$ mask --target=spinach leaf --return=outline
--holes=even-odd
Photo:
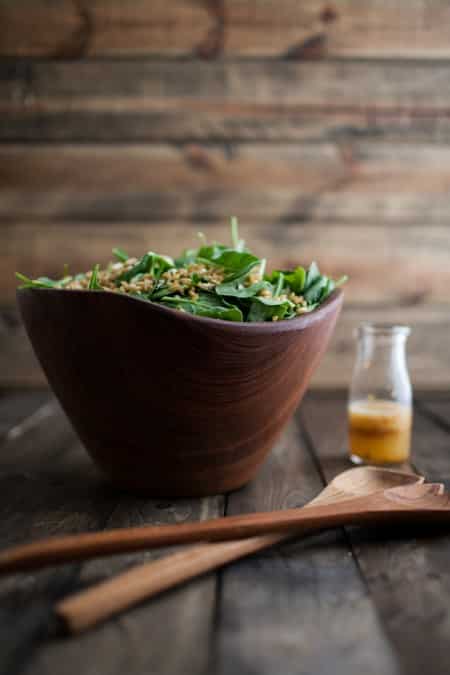
[[[215,290],[218,295],[240,298],[248,298],[254,296],[264,288],[271,290],[271,285],[267,282],[262,280],[246,287],[241,281],[246,277],[240,277],[232,281],[228,281],[221,284],[216,287]]]
[[[332,278],[326,278],[327,282],[323,289],[322,293],[320,297],[320,302],[322,302],[337,288],[346,282],[348,278],[347,276],[343,276],[335,282]]]
[[[296,312],[295,316],[310,312],[317,308],[320,304],[319,302],[312,304],[301,308],[298,314]]]
[[[256,259],[251,261],[239,271],[226,277],[224,281],[215,288],[216,294],[224,296],[229,296],[239,298],[246,298],[254,296],[263,289],[273,290],[271,284],[262,278],[254,283],[246,283],[248,276],[253,268],[261,265],[262,260]]]
[[[243,315],[241,310],[236,306],[229,304],[223,305],[217,302],[217,299],[210,299],[203,296],[196,301],[178,296],[166,296],[161,299],[161,303],[178,309],[182,309],[187,312],[199,316],[234,321],[243,321]]]
[[[213,243],[215,244],[210,245],[206,245],[199,248],[197,252],[197,257],[198,259],[210,262],[216,262],[220,257],[224,251],[231,250],[227,246]]]
[[[128,282],[138,274],[141,273],[147,273],[149,269],[151,261],[152,253],[145,253],[138,261],[135,265],[128,270],[122,273],[116,280],[116,285],[120,285],[121,282],[124,281]]]
[[[135,278],[139,274],[151,273],[157,280],[163,272],[174,267],[174,261],[169,257],[156,254],[152,252],[148,252],[129,270],[125,272],[116,279],[116,284],[120,286],[120,282],[124,281],[128,282]]]
[[[246,264],[242,267],[236,271],[226,276],[224,282],[244,281],[250,273],[255,267],[260,265],[260,259],[255,260],[251,261]]]
[[[323,301],[332,293],[336,286],[335,282],[332,279],[328,278],[321,294],[320,299],[321,303]]]
[[[291,270],[288,270],[284,269],[282,270],[274,270],[269,274],[265,274],[264,278],[272,283],[275,283],[278,279],[281,273],[285,276],[291,273]]]
[[[21,288],[29,287],[30,288],[60,288],[61,281],[57,280],[57,281],[52,280],[47,277],[40,277],[34,280],[29,278],[24,275],[20,273],[16,272],[16,278],[23,282]]]
[[[92,273],[89,282],[88,289],[91,290],[103,290],[101,285],[99,284],[98,279],[99,266],[98,264],[93,268]]]
[[[219,257],[214,260],[214,263],[224,268],[226,272],[230,272],[234,275],[241,275],[250,271],[254,267],[260,263],[260,259],[252,254],[247,252],[239,252],[232,249],[224,250]]]
[[[127,261],[129,257],[127,253],[125,253],[122,249],[118,248],[113,248],[112,251],[113,255],[121,262],[125,262]]]
[[[231,226],[231,234],[232,238],[233,246],[235,250],[240,252],[244,250],[245,246],[245,241],[239,238],[238,225],[238,219],[233,215],[230,220]]]
[[[157,301],[171,293],[170,292],[169,287],[161,279],[155,286],[149,296],[152,301]]]
[[[160,255],[153,253],[152,255],[150,267],[149,271],[152,276],[157,279],[166,271],[174,267],[174,261],[169,257]]]
[[[306,277],[306,273],[303,267],[299,266],[294,271],[285,275],[286,282],[295,294],[301,294],[305,287]]]
[[[286,318],[294,306],[292,302],[288,300],[282,300],[278,298],[266,298],[258,296],[253,298],[247,317],[247,321],[252,322],[256,322],[272,320],[274,316],[280,319]]]
[[[211,247],[202,247],[199,251],[197,261],[200,262],[212,263],[218,266],[223,267],[227,276],[225,280],[230,280],[235,277],[241,276],[248,273],[257,265],[261,262],[259,258],[245,251],[240,252],[230,248],[214,245]]]
[[[284,286],[288,285],[290,289],[297,294],[301,293],[305,287],[306,275],[306,270],[300,266],[293,271],[289,270],[275,270],[269,275],[264,277],[274,285],[278,284],[280,277],[284,277]]]
[[[277,279],[276,284],[274,287],[273,293],[273,297],[275,297],[279,296],[283,287],[285,278],[284,273],[280,271]]]
[[[196,262],[198,255],[198,249],[185,249],[182,255],[175,259],[175,266],[178,268],[185,267],[192,263]]]
[[[323,276],[319,276],[316,281],[313,282],[304,293],[304,298],[308,304],[312,304],[318,302],[321,298],[325,288],[327,287],[328,282],[328,278]]]
[[[304,285],[304,289],[307,289],[320,278],[320,272],[316,262],[312,262],[306,274]]]
[[[348,280],[348,276],[346,275],[342,275],[335,283],[335,288],[337,288],[341,286],[347,282]]]

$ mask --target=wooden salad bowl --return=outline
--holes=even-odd
[[[97,465],[119,486],[153,496],[177,497],[210,495],[238,489],[252,478],[301,400],[313,373],[327,347],[342,305],[343,295],[338,289],[316,310],[291,320],[261,323],[237,323],[198,317],[139,299],[101,291],[90,292],[24,288],[17,291],[18,304],[31,342],[51,386],[79,436]]]

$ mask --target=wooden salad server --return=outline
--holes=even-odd
[[[306,511],[297,508],[270,512],[254,513],[237,516],[217,518],[199,522],[157,526],[149,526],[119,529],[102,532],[79,534],[39,541],[9,549],[0,554],[0,573],[41,568],[48,565],[87,559],[99,556],[185,543],[223,541],[272,533],[288,533],[300,527],[317,530],[344,525],[378,523],[383,520],[416,519],[438,519],[447,516],[448,508],[446,497],[441,497],[443,502],[435,503],[430,486],[413,485],[378,491],[380,492],[346,500],[333,505],[317,504]]]
[[[55,608],[56,613],[63,621],[67,629],[72,633],[78,633],[95,625],[111,616],[183,582],[239,559],[309,532],[306,528],[300,528],[288,534],[273,534],[227,542],[199,545],[164,557],[164,558],[139,565],[111,579],[99,583],[88,589],[72,595],[58,603]],[[303,508],[321,504],[333,504],[350,498],[368,495],[381,490],[402,485],[423,484],[424,478],[420,475],[395,470],[371,467],[358,467],[344,472],[335,477],[318,495]]]

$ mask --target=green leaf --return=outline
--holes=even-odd
[[[215,244],[200,247],[197,252],[197,257],[204,260],[211,262],[215,262],[221,256],[223,252],[228,250],[230,251],[234,250],[226,246],[214,243]]]
[[[60,281],[56,280],[52,280],[46,277],[40,277],[34,280],[20,273],[16,272],[14,276],[24,283],[21,288],[27,287],[32,288],[60,288]]]
[[[324,288],[326,287],[328,282],[328,278],[324,276],[319,276],[308,288],[303,295],[308,304],[316,303],[321,299]]]
[[[252,269],[255,265],[260,263],[260,259],[250,253],[244,251],[240,251],[217,244],[200,248],[198,252],[198,259],[212,262],[216,265],[224,268],[226,273],[239,276],[243,274],[246,270]]]
[[[152,256],[149,271],[151,275],[157,279],[166,271],[175,267],[173,259],[168,256],[159,255],[152,252]]]
[[[320,272],[316,262],[312,262],[306,274],[304,285],[304,289],[307,289],[314,283],[318,280],[320,276]]]
[[[245,259],[241,258],[241,261],[248,263],[239,271],[227,276],[223,282],[217,286],[215,290],[218,295],[235,297],[240,298],[246,298],[254,296],[260,291],[265,288],[272,290],[272,285],[262,278],[254,283],[249,285],[245,283],[250,273],[254,267],[261,265],[261,260],[252,255],[250,258],[246,257]]]
[[[266,275],[265,279],[269,281],[276,286],[281,276],[284,277],[284,286],[288,285],[290,289],[297,294],[301,293],[305,287],[306,273],[304,267],[298,266],[294,271],[290,270],[274,270],[270,275]]]
[[[122,262],[126,262],[129,258],[128,254],[121,249],[119,248],[113,248],[112,251],[113,255],[120,261]]]
[[[192,300],[178,296],[166,296],[161,299],[161,303],[179,309],[183,310],[194,315],[225,320],[243,322],[243,316],[241,310],[237,307],[228,303],[225,305],[217,304],[217,299],[207,299],[203,296],[197,301]]]
[[[214,260],[215,264],[224,268],[226,272],[230,272],[234,275],[241,275],[250,271],[254,267],[260,263],[260,259],[252,254],[247,252],[239,252],[232,249],[228,249],[223,251],[219,257]]]
[[[272,320],[275,315],[279,319],[284,319],[286,316],[294,306],[292,302],[288,300],[282,300],[278,298],[266,298],[257,296],[253,298],[247,318],[247,321],[252,322],[256,322]]]
[[[300,312],[299,313],[298,315],[296,312],[295,316],[301,315],[307,313],[309,313],[318,307],[321,304],[318,302],[313,304],[312,304],[305,307],[302,307]]]
[[[99,284],[98,279],[99,266],[98,264],[93,268],[91,276],[89,281],[88,290],[103,290],[101,285]]]
[[[294,271],[290,273],[285,275],[286,282],[295,294],[301,294],[305,287],[306,277],[306,273],[304,267],[298,266]]]
[[[243,251],[245,247],[245,242],[239,238],[238,225],[238,219],[233,215],[230,220],[231,225],[231,229],[232,241],[234,249],[239,252]]]
[[[152,301],[158,301],[169,294],[170,294],[169,288],[166,284],[161,281],[153,288],[153,289],[149,296],[150,297]]]
[[[262,258],[260,261],[259,269],[259,273],[262,279],[266,278],[265,277],[265,273],[266,265],[267,261],[266,258]]]
[[[341,286],[347,282],[349,278],[347,275],[342,275],[335,283],[335,288],[337,288]]]
[[[259,281],[249,286],[245,286],[240,282],[241,278],[233,281],[223,283],[217,286],[215,290],[218,295],[240,298],[246,298],[253,297],[263,289],[267,288],[272,291],[271,285],[265,281]]]
[[[280,270],[273,293],[273,297],[275,297],[279,296],[283,287],[284,283],[285,276],[284,275]]]
[[[344,284],[348,280],[348,276],[343,276],[335,282],[335,281],[327,277],[327,283],[323,290],[320,298],[320,302],[322,302],[337,288]]]
[[[175,259],[175,266],[178,268],[185,267],[190,264],[196,262],[198,255],[198,249],[185,249],[182,255]]]
[[[147,273],[149,269],[151,262],[152,253],[146,253],[132,268],[122,273],[116,280],[116,284],[120,286],[120,282],[124,281],[128,282],[138,274],[141,273]]]
[[[327,278],[326,284],[323,288],[322,293],[320,297],[320,301],[322,302],[332,293],[336,286],[335,282],[331,279]]]
[[[285,276],[291,273],[291,270],[288,270],[284,269],[282,270],[274,270],[269,274],[265,274],[264,278],[272,283],[276,283],[281,273]]]
[[[125,272],[116,279],[116,284],[118,285],[123,281],[129,282],[139,274],[144,274],[149,273],[157,279],[160,277],[163,272],[174,267],[175,265],[174,261],[169,257],[156,254],[152,252],[148,252],[129,270]]]

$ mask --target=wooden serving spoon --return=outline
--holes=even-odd
[[[239,559],[309,532],[306,528],[299,528],[288,534],[273,534],[226,542],[206,544],[190,548],[135,567],[109,580],[104,581],[86,590],[72,595],[55,605],[55,612],[63,621],[67,629],[74,634],[83,631],[145,599],[149,599],[170,588]],[[321,493],[302,508],[309,508],[316,505],[333,504],[356,497],[368,495],[387,488],[424,483],[424,477],[415,474],[393,470],[371,467],[358,467],[344,472],[335,477]],[[439,493],[443,493],[444,487],[440,486]]]
[[[303,522],[295,523],[300,508],[283,511],[213,519],[196,523],[191,523],[163,526],[149,526],[117,529],[104,532],[85,533],[46,539],[8,549],[0,553],[0,574],[29,570],[36,570],[46,566],[88,559],[99,556],[130,552],[162,546],[200,541],[222,540],[252,536],[256,534],[279,531],[305,525]],[[309,506],[325,504],[327,497],[332,497],[333,502],[358,496],[365,496],[394,486],[418,483],[418,477],[409,479],[399,477],[412,475],[400,472],[362,467],[347,471],[336,477],[324,491],[319,495],[320,499],[313,500]],[[280,515],[282,520],[286,518],[285,523],[279,523]]]
[[[331,505],[315,505],[306,510],[296,509],[288,509],[280,511],[255,513],[214,519],[199,522],[141,528],[142,543],[147,548],[159,547],[204,541],[225,541],[233,539],[250,537],[268,533],[289,532],[303,526],[314,532],[346,525],[367,525],[388,522],[412,521],[419,522],[450,522],[450,495],[440,494],[437,490],[441,484],[424,484],[391,488],[366,496],[353,498]],[[83,538],[75,555],[82,554]],[[126,540],[130,535],[130,530],[125,530],[122,535]],[[137,533],[132,532],[133,539]]]

